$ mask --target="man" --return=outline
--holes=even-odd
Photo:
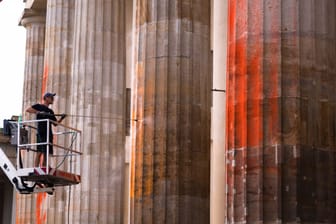
[[[34,114],[36,114],[36,119],[39,120],[44,119],[48,119],[60,123],[64,119],[66,115],[64,113],[59,120],[57,120],[52,109],[49,108],[49,105],[53,104],[55,93],[50,93],[48,92],[44,94],[43,99],[43,103],[41,104],[35,104],[30,107],[26,109],[26,112]],[[47,145],[38,145],[37,148],[37,152],[38,150],[35,160],[35,166],[45,166],[46,164],[46,159]],[[43,122],[38,122],[37,131],[37,142],[40,143],[47,142],[47,121],[41,121]],[[53,145],[52,147],[53,139],[52,124],[56,126],[57,124],[50,122],[49,123],[49,154],[53,155]],[[40,161],[43,159],[43,162]]]

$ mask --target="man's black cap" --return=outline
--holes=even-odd
[[[48,97],[53,97],[57,94],[56,93],[52,93],[48,92],[44,94],[43,99],[47,98]]]

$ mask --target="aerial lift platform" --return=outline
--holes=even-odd
[[[79,172],[80,170],[80,156],[82,155],[80,142],[81,131],[47,119],[39,120],[20,121],[16,122],[13,129],[17,129],[12,134],[12,138],[17,146],[17,163],[15,167],[0,147],[0,166],[3,171],[19,193],[26,194],[45,192],[52,194],[56,187],[61,187],[79,184],[81,180]],[[47,135],[47,142],[37,142],[37,122],[47,122],[47,133],[49,133],[50,123],[54,123],[54,139],[53,143],[49,143],[49,135]],[[40,145],[45,145],[47,153],[46,161],[45,165],[41,165],[37,166],[34,164],[35,158],[38,152],[36,147]],[[49,155],[50,145],[53,147],[54,155]]]

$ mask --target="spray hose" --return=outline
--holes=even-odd
[[[83,118],[96,119],[100,119],[117,120],[126,120],[133,121],[137,122],[139,120],[137,119],[126,119],[114,117],[110,117],[96,116],[82,115],[66,114],[54,114],[54,116],[67,117],[72,117]]]

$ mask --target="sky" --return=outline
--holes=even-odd
[[[3,119],[10,119],[12,115],[21,115],[22,105],[23,80],[24,74],[26,31],[24,27],[18,26],[19,20],[22,14],[24,8],[24,4],[22,0],[3,0],[0,4],[0,127],[3,127]]]

